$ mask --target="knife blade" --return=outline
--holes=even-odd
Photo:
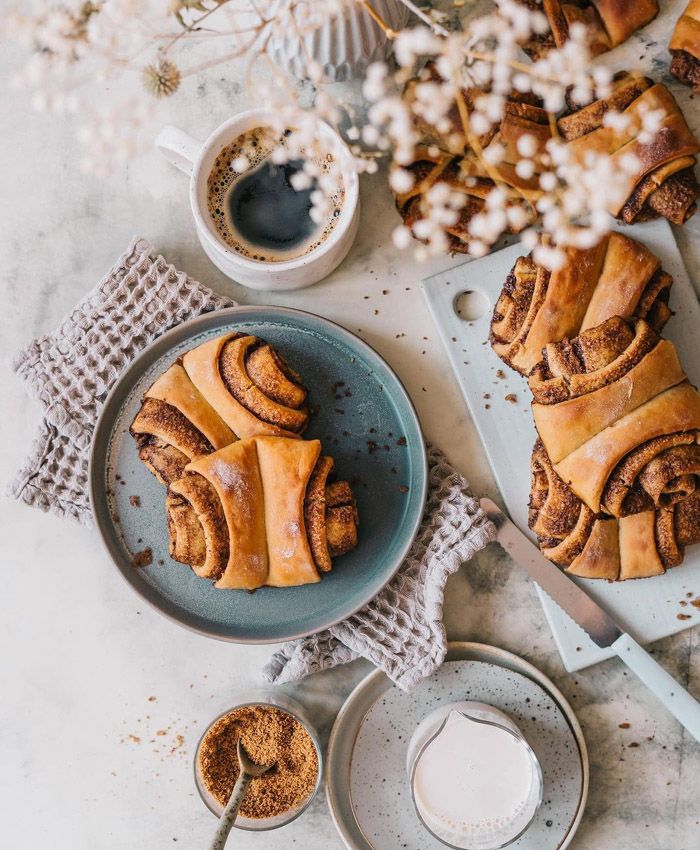
[[[583,590],[570,578],[543,555],[533,543],[490,499],[482,498],[480,502],[482,508],[497,528],[497,539],[500,544],[520,566],[524,567],[532,578],[570,618],[580,626],[600,648],[610,647],[624,632],[612,618]]]
[[[613,618],[564,572],[546,558],[525,534],[489,499],[481,498],[480,505],[497,530],[497,540],[519,566],[524,567],[531,577],[570,618],[582,628],[599,647],[610,647],[696,739],[700,742],[700,703],[657,663],[652,656],[615,622]]]

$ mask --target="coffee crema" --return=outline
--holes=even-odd
[[[329,198],[328,211],[323,220],[317,223],[311,218],[312,193],[319,188],[315,178],[308,189],[296,190],[292,183],[293,176],[303,170],[303,160],[295,160],[279,164],[272,161],[271,155],[283,142],[283,137],[270,127],[258,127],[245,132],[223,149],[217,157],[207,181],[207,205],[210,218],[220,239],[244,258],[267,263],[284,262],[307,255],[320,246],[330,235],[340,215],[345,195],[343,181]],[[323,159],[315,155],[313,160],[321,172],[329,172],[335,163],[329,152]],[[241,172],[233,167],[242,161],[247,165]]]

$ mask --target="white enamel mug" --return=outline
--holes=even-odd
[[[320,138],[327,141],[327,150],[335,156],[340,164],[345,194],[340,214],[330,234],[318,247],[303,256],[280,262],[262,262],[243,257],[224,243],[219,237],[207,210],[207,179],[221,150],[249,129],[276,124],[275,118],[268,110],[261,108],[240,113],[222,124],[202,143],[176,127],[165,126],[156,138],[155,145],[168,161],[190,177],[190,204],[199,240],[209,259],[228,277],[251,288],[261,290],[290,290],[312,285],[330,274],[345,258],[356,236],[359,222],[359,182],[352,155],[343,141],[329,125],[319,121],[318,130]]]

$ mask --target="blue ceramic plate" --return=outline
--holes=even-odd
[[[396,375],[373,349],[343,328],[312,314],[279,307],[238,307],[201,316],[166,333],[136,359],[119,380],[107,400],[93,438],[89,485],[97,526],[112,559],[133,589],[163,614],[185,626],[212,637],[243,643],[277,642],[307,635],[339,622],[369,601],[395,573],[417,532],[426,498],[427,470],[424,441],[413,405]],[[262,588],[253,593],[218,590],[169,557],[163,488],[141,463],[128,429],[138,410],[143,392],[178,356],[209,338],[233,330],[258,335],[275,346],[310,388],[310,404],[317,409],[304,436],[321,439],[325,451],[335,458],[337,475],[352,483],[360,516],[359,545],[354,551],[335,560],[333,570],[317,584],[296,588]],[[133,556],[150,546],[154,559],[148,567],[134,567]]]

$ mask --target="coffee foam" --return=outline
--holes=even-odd
[[[331,210],[325,221],[319,224],[309,239],[288,251],[267,251],[249,243],[237,230],[227,213],[227,198],[238,180],[252,172],[263,164],[281,143],[281,137],[270,127],[256,127],[242,134],[220,152],[215,161],[207,180],[207,206],[210,219],[220,239],[229,247],[242,256],[255,261],[268,263],[283,262],[307,255],[321,246],[333,231],[339,217],[345,197],[343,183],[329,198]],[[322,172],[329,173],[334,164],[334,157],[329,153],[323,157],[315,156],[311,159]],[[232,163],[242,155],[248,160],[248,166],[242,173],[233,170]]]

